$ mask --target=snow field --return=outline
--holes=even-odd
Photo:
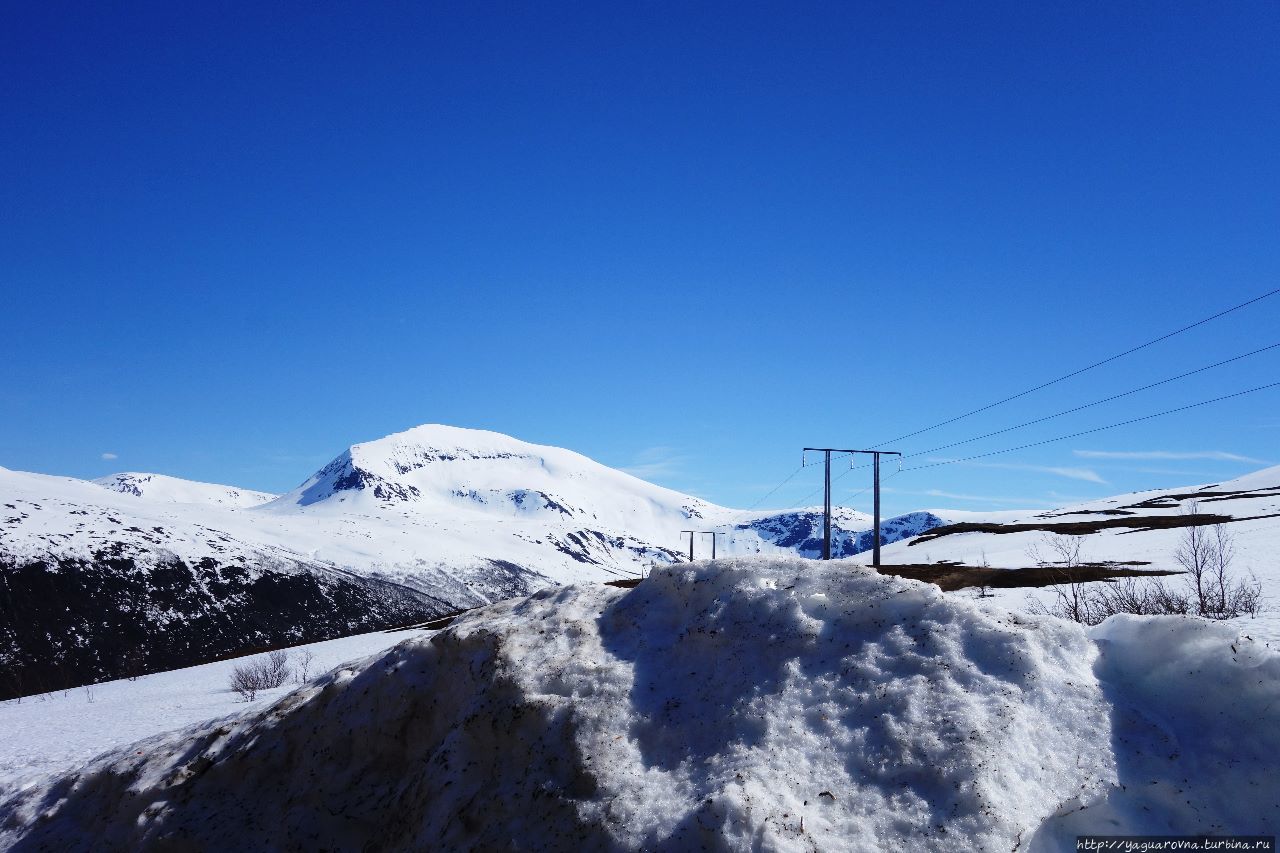
[[[133,681],[119,680],[0,703],[0,797],[37,783],[41,775],[70,772],[97,755],[157,734],[212,719],[258,711],[297,687],[292,679],[280,688],[263,691],[249,704],[228,687],[233,669],[251,658],[236,658],[193,667],[143,676]],[[427,633],[418,631],[374,632],[289,649],[291,667],[300,663],[304,649],[315,655],[308,674],[314,679],[344,662],[381,652],[411,636]]]

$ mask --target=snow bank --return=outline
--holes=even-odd
[[[0,804],[0,848],[83,847],[472,849],[678,849],[869,850],[1054,849],[1088,812],[1136,826],[1143,805],[1174,827],[1194,820],[1240,832],[1275,831],[1275,809],[1263,815],[1205,792],[1192,819],[1172,797],[1130,794],[1118,787],[1157,759],[1129,752],[1127,737],[1152,745],[1156,728],[1181,751],[1152,773],[1178,766],[1221,774],[1243,720],[1274,727],[1280,706],[1266,703],[1278,680],[1276,657],[1252,646],[1229,668],[1221,634],[1184,625],[1107,623],[1091,638],[1077,625],[1010,614],[943,594],[932,586],[878,575],[844,564],[759,559],[687,564],[657,572],[631,592],[595,586],[551,590],[468,614],[449,629],[309,683],[259,714],[161,736],[96,760],[84,770]],[[1244,758],[1254,806],[1277,791],[1265,775],[1267,742]],[[1162,686],[1198,684],[1197,673],[1212,673],[1214,689],[1183,693]],[[1151,716],[1164,702],[1204,705]]]
[[[1117,783],[1106,800],[1049,823],[1042,832],[1048,849],[1067,848],[1077,834],[1275,834],[1280,828],[1280,783],[1275,772],[1280,756],[1280,656],[1249,636],[1238,636],[1235,627],[1182,617],[1139,617],[1124,615],[1112,617],[1091,631],[1102,652],[1095,670],[1112,709],[1113,729],[1111,747],[1117,758]]]

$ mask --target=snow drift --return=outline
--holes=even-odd
[[[669,567],[629,591],[591,585],[550,590],[467,614],[445,632],[405,643],[304,686],[263,712],[149,739],[0,804],[0,847],[17,850],[49,848],[626,849],[1070,849],[1075,831],[1150,832],[1177,829],[1272,832],[1280,825],[1278,785],[1269,772],[1280,730],[1280,657],[1219,627],[1174,620],[1112,620],[1091,635],[1075,624],[1016,615],[945,595],[933,587],[852,567],[786,559],[737,559]]]

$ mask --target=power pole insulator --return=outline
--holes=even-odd
[[[713,560],[716,558],[716,545],[717,541],[715,537],[727,535],[723,532],[715,531],[699,531],[704,535],[710,535],[712,538],[711,542],[712,544],[712,552],[711,556]]]
[[[688,558],[691,563],[694,559],[694,552],[693,539],[696,531],[688,530],[683,530],[679,532],[683,535],[686,534],[689,536],[689,543]]]

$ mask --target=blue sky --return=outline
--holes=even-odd
[[[0,272],[3,288],[0,466],[86,477],[137,469],[271,490],[287,490],[349,444],[429,421],[486,428],[565,447],[725,504],[749,506],[798,466],[802,445],[866,446],[913,431],[1113,354],[1280,285],[1280,7],[1273,3],[479,4],[31,4],[11,10],[0,34]],[[903,474],[886,483],[886,510],[1047,505],[1135,489],[1211,481],[1280,461],[1280,388],[1201,409],[1031,450]],[[1029,420],[1280,341],[1280,295],[1065,383],[894,446],[912,453]],[[1279,349],[1084,412],[928,457],[956,458],[1085,429],[1280,380]],[[800,502],[821,483],[817,466],[801,472],[768,503]],[[839,480],[838,501],[864,486],[858,471]]]

